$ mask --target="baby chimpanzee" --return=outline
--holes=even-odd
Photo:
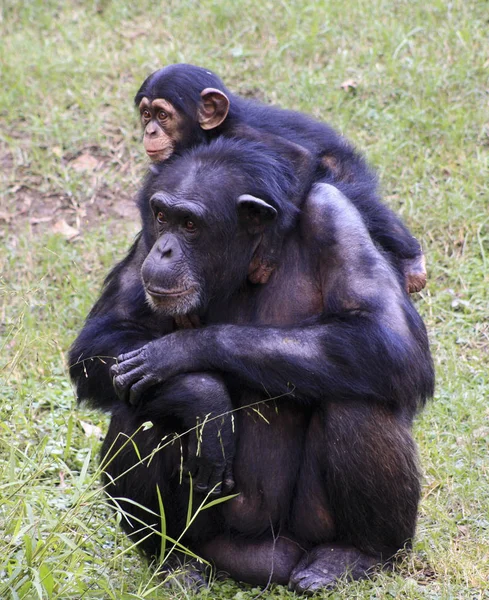
[[[148,156],[156,163],[168,160],[171,156],[220,136],[251,139],[265,143],[290,160],[294,166],[297,178],[291,182],[287,197],[295,206],[299,206],[313,183],[320,182],[332,184],[351,200],[360,212],[373,240],[388,252],[389,259],[396,268],[408,292],[418,292],[427,284],[424,258],[420,245],[397,216],[380,201],[377,189],[377,179],[360,154],[342,137],[329,126],[300,113],[285,110],[241,98],[229,92],[219,77],[206,69],[186,64],[176,64],[158,70],[145,80],[135,98],[144,132],[143,142]],[[255,283],[265,283],[277,264],[283,238],[293,223],[285,222],[278,224],[273,236],[264,237],[250,267],[249,280]]]

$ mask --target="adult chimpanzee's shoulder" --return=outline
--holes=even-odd
[[[325,305],[328,311],[360,311],[365,314],[375,315],[379,322],[405,336],[408,329],[404,312],[407,300],[398,275],[383,254],[372,240],[360,214],[351,201],[337,188],[328,184],[316,184],[307,198],[301,218],[303,237],[310,240],[311,251],[316,252],[320,259],[320,271]]]
[[[367,229],[359,212],[353,203],[335,186],[323,183],[318,183],[313,186],[304,203],[301,216],[301,227],[305,235],[312,241],[319,244],[329,244],[338,243],[340,237],[345,237],[353,241],[367,241],[372,243]]]

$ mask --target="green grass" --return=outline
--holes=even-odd
[[[138,228],[137,217],[116,216],[136,192],[146,165],[131,99],[146,74],[165,64],[184,61],[210,67],[220,74],[233,91],[313,114],[333,124],[360,147],[380,173],[385,199],[402,216],[426,248],[429,274],[428,288],[415,300],[428,325],[437,372],[437,396],[420,417],[415,432],[425,477],[415,552],[392,574],[381,574],[376,580],[343,586],[330,598],[489,599],[489,166],[489,15],[487,1],[400,0],[344,3],[255,0],[109,1],[4,0],[0,8],[0,380],[0,599],[191,598],[187,591],[150,590],[158,583],[121,533],[100,489],[97,469],[98,435],[86,435],[81,422],[106,429],[105,416],[76,407],[64,357],[98,293],[105,272],[124,253]],[[257,597],[261,591],[227,581],[214,584],[207,597],[243,600]],[[73,241],[53,232],[53,224],[62,218],[81,233]],[[75,159],[84,152],[98,159],[97,169],[76,169]],[[284,588],[268,589],[263,598],[293,598]],[[352,78],[358,83],[355,91],[343,91],[341,83]]]

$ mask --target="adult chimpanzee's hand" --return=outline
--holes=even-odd
[[[199,425],[189,432],[188,443],[188,455],[183,470],[192,477],[194,491],[198,493],[217,495],[228,493],[234,488],[234,480],[232,468],[235,449],[235,439],[232,430],[232,412],[228,411],[220,416],[207,415]]]
[[[138,403],[143,393],[153,386],[166,381],[177,374],[195,370],[195,366],[188,361],[189,354],[180,343],[174,343],[173,334],[148,343],[144,346],[131,352],[119,355],[116,363],[111,368],[111,374],[114,388],[120,399],[133,405]]]
[[[159,374],[157,352],[151,351],[153,343],[153,341],[138,349],[128,353],[119,355],[116,363],[110,369],[114,388],[119,398],[125,402],[132,404],[136,404],[143,392],[153,385],[159,383],[162,379]]]
[[[187,458],[183,466],[184,472],[192,476],[195,492],[216,495],[229,492],[234,486],[232,467],[235,449],[235,441],[233,429],[233,407],[225,384],[219,374],[208,372],[188,372],[198,368],[199,338],[188,332],[169,335],[149,343],[137,350],[119,356],[118,361],[111,369],[114,387],[121,400],[134,404],[139,403],[142,394],[154,385],[165,383],[154,396],[150,396],[141,408],[142,414],[178,416],[182,421],[183,429],[188,432]]]

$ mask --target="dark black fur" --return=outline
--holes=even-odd
[[[376,176],[353,146],[329,126],[301,113],[290,111],[244,99],[231,93],[218,76],[206,69],[187,64],[178,64],[168,66],[155,72],[146,79],[134,99],[137,107],[143,97],[166,99],[185,115],[193,126],[181,145],[176,147],[176,152],[210,141],[220,135],[231,137],[249,136],[243,126],[284,138],[306,149],[311,153],[315,167],[304,178],[309,180],[303,183],[303,189],[307,189],[313,181],[329,183],[341,190],[355,205],[360,212],[372,237],[389,255],[391,262],[403,273],[403,260],[417,259],[422,253],[419,244],[399,218],[380,200]],[[227,118],[217,129],[205,131],[200,128],[197,118],[197,110],[200,100],[200,92],[206,88],[215,88],[225,93],[230,100],[230,108]],[[295,188],[289,187],[284,195],[290,198],[294,196]]]
[[[330,586],[347,571],[356,579],[379,561],[385,561],[414,536],[419,492],[416,452],[410,431],[413,417],[433,390],[433,371],[424,325],[382,254],[375,248],[356,209],[330,185],[315,186],[302,207],[298,221],[285,240],[282,260],[266,286],[248,284],[247,266],[257,239],[237,213],[237,197],[250,193],[269,202],[279,213],[290,208],[279,191],[290,179],[289,168],[258,143],[220,139],[167,162],[141,197],[163,194],[169,208],[177,201],[179,209],[197,204],[208,211],[200,237],[189,243],[178,229],[160,229],[151,210],[145,211],[144,230],[129,254],[110,274],[102,294],[70,352],[70,371],[80,399],[112,412],[112,419],[102,452],[112,482],[107,489],[113,497],[130,499],[158,514],[157,486],[164,499],[168,535],[176,539],[184,530],[189,490],[179,471],[181,457],[197,476],[201,491],[235,487],[238,497],[202,513],[184,537],[185,544],[237,578],[264,586],[269,578],[303,592]],[[202,283],[214,286],[197,309],[203,328],[175,332],[172,319],[148,308],[140,268],[147,256],[163,257],[162,244],[170,238],[184,250],[184,259],[175,252],[162,263],[161,284],[164,288],[168,274],[204,264],[217,280]],[[133,517],[122,526],[149,556],[159,554],[159,536],[147,536],[146,524],[159,529],[159,517],[119,500]],[[186,431],[208,415],[218,417],[233,407],[234,431],[229,415],[204,430],[202,455],[195,451],[191,433],[154,454],[163,437]],[[142,464],[125,436],[133,436],[143,460]],[[130,405],[122,401],[144,381]],[[147,419],[155,424],[149,431],[137,431]]]

